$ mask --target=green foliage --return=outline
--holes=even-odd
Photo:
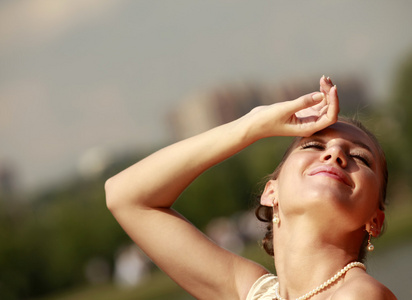
[[[53,291],[85,283],[84,268],[87,262],[94,257],[101,257],[111,264],[113,260],[113,254],[116,248],[128,238],[105,207],[102,179],[91,182],[79,183],[57,189],[39,197],[27,203],[21,203],[14,210],[20,213],[16,215],[2,215],[0,220],[2,240],[7,242],[0,244],[0,291],[1,299],[18,299],[40,295]]]
[[[396,77],[392,101],[391,105],[393,108],[394,115],[401,126],[401,129],[408,141],[408,143],[412,143],[412,120],[411,122],[412,104],[411,100],[412,98],[412,53],[400,64],[397,79]]]
[[[273,172],[281,157],[290,139],[284,138],[273,139],[269,138],[261,141],[243,151],[237,155],[218,165],[212,168],[203,174],[184,191],[180,198],[174,206],[174,208],[185,216],[195,225],[200,228],[204,228],[212,217],[229,216],[237,211],[254,209],[258,203],[256,197],[262,187],[256,183],[262,183],[265,176]]]
[[[402,60],[399,69],[395,78],[392,92],[389,99],[374,111],[374,119],[378,121],[373,123],[371,127],[378,136],[386,152],[389,170],[390,193],[396,198],[401,198],[407,199],[411,192],[410,183],[412,179],[412,157],[410,154],[412,147],[412,89],[412,52],[411,54]],[[404,192],[403,198],[400,194],[399,191]]]

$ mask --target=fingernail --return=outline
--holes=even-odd
[[[334,86],[335,90],[337,90],[337,86],[335,84]]]
[[[330,83],[331,82],[330,77],[327,77],[327,79]]]
[[[325,75],[322,75],[322,78],[325,79]]]
[[[322,101],[320,100],[324,99],[325,95],[322,93],[318,93],[312,96],[312,98],[313,100],[318,101]]]

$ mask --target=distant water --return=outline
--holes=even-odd
[[[391,289],[391,290],[397,297],[400,300],[412,299],[412,241],[406,244],[394,247],[391,249],[386,250],[381,253],[371,253],[368,258],[367,265],[368,269],[368,273]]]

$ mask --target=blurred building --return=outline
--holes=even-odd
[[[216,126],[235,120],[248,112],[253,108],[260,105],[266,105],[278,102],[294,99],[309,92],[316,91],[319,87],[308,81],[302,81],[297,83],[282,84],[278,86],[270,85],[247,84],[227,85],[209,91],[197,93],[186,98],[172,111],[168,114],[168,122],[171,134],[175,140],[180,140],[207,130]],[[352,114],[363,110],[370,104],[364,91],[364,88],[360,80],[350,78],[339,81],[338,89],[341,105],[341,111]]]

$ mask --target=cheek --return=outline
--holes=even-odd
[[[282,168],[281,173],[289,174],[291,173],[295,174],[295,177],[299,172],[300,170],[301,174],[306,166],[307,167],[310,161],[314,160],[314,155],[310,155],[307,153],[302,153],[296,152],[298,153],[292,153],[285,161]]]
[[[294,182],[297,178],[299,163],[294,159],[292,159],[288,158],[284,163],[278,177],[279,182],[282,183],[281,187],[286,184],[286,185]]]
[[[284,178],[293,183],[299,180],[303,176],[305,171],[309,168],[311,164],[318,160],[318,156],[316,154],[304,153],[296,152],[298,153],[292,153],[285,161],[279,174],[279,178]]]
[[[284,163],[278,177],[278,195],[279,199],[293,199],[298,198],[301,192],[305,192],[304,182],[302,181],[304,172],[307,167],[308,161],[305,157],[298,155],[291,155]]]
[[[369,206],[374,209],[379,206],[379,204],[381,196],[381,182],[378,180],[373,180],[369,190],[369,197],[368,195],[369,202]]]
[[[355,203],[357,207],[356,210],[359,212],[364,212],[364,218],[366,219],[370,218],[370,215],[374,213],[379,205],[381,194],[381,179],[375,175],[371,175],[364,178],[363,183],[357,190],[355,195],[356,200]]]

